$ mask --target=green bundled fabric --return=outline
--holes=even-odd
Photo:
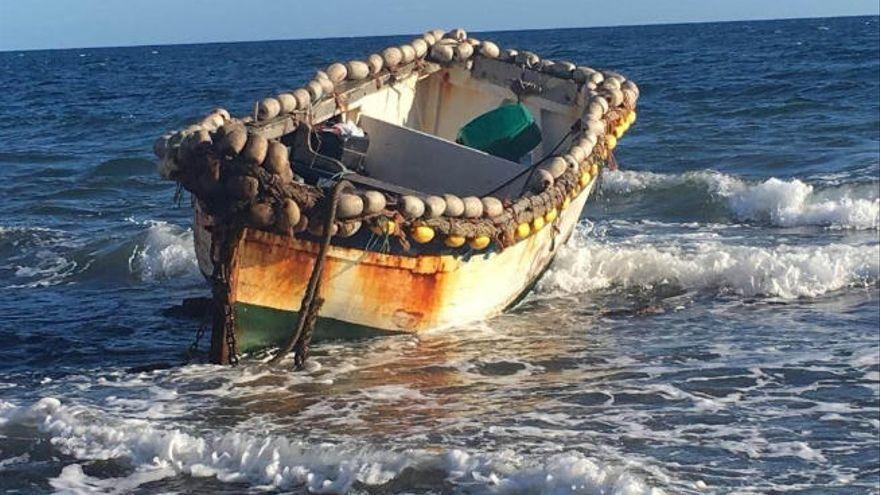
[[[524,105],[519,103],[501,106],[476,118],[464,126],[459,132],[456,142],[463,145],[515,162],[532,150],[542,141],[541,132],[532,115]]]

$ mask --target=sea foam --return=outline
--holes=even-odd
[[[469,493],[482,493],[663,494],[659,489],[649,487],[639,478],[620,468],[605,466],[577,452],[563,452],[544,457],[527,457],[511,451],[470,453],[456,448],[441,452],[415,451],[391,452],[368,447],[306,444],[280,436],[231,432],[202,436],[177,429],[165,429],[143,420],[109,418],[101,411],[82,406],[71,406],[48,396],[29,406],[17,406],[8,402],[0,402],[0,428],[12,425],[37,428],[51,437],[52,445],[79,460],[124,459],[133,465],[135,472],[124,478],[100,479],[86,475],[79,464],[66,465],[59,476],[49,481],[54,488],[69,493],[117,493],[135,488],[141,484],[181,474],[197,477],[214,477],[223,482],[247,483],[254,487],[287,489],[303,487],[314,493],[343,493],[356,485],[379,486],[389,483],[408,469],[431,475],[439,470],[446,481],[467,487]]]
[[[152,281],[184,276],[197,277],[199,273],[193,242],[193,232],[189,229],[184,229],[178,226],[158,221],[150,221],[145,224],[147,228],[140,236],[132,251],[128,261],[130,272],[141,280]]]
[[[5,275],[11,275],[10,280],[4,280],[0,285],[9,288],[27,288],[51,286],[62,282],[82,269],[81,265],[67,253],[81,246],[82,242],[63,231],[36,226],[0,226],[0,252],[5,252],[6,257],[0,260],[0,280]]]
[[[761,182],[749,182],[733,176],[714,171],[697,171],[680,174],[665,174],[630,170],[626,171],[609,171],[603,175],[602,191],[612,194],[624,195],[642,191],[660,190],[684,186],[699,187],[726,206],[734,218],[740,221],[761,223],[779,227],[818,226],[836,229],[875,230],[880,229],[880,191],[877,183],[858,185],[845,184],[821,189],[797,179],[783,180],[774,177]]]
[[[138,224],[143,229],[116,245],[111,238],[104,241],[110,248],[95,250],[95,243],[69,232],[38,227],[0,227],[0,247],[10,252],[5,259],[0,261],[0,276],[11,275],[10,283],[4,280],[0,285],[11,288],[44,287],[77,281],[90,274],[101,274],[112,273],[142,281],[158,281],[181,277],[198,277],[199,273],[191,230],[161,221],[147,221]]]
[[[880,247],[876,244],[857,245],[833,244],[818,246],[782,246],[770,247],[734,245],[716,241],[699,241],[694,244],[611,243],[590,237],[582,230],[560,252],[551,268],[539,283],[538,290],[544,293],[574,293],[616,287],[646,287],[669,283],[688,289],[725,291],[745,296],[769,296],[787,299],[819,296],[838,289],[874,285],[880,278]]]

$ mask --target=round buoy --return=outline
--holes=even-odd
[[[480,199],[474,196],[468,196],[470,197],[461,198],[464,206],[463,215],[466,218],[478,218],[482,216],[483,212],[483,204]]]
[[[265,98],[259,102],[258,106],[257,115],[259,120],[268,120],[278,115],[281,110],[281,104],[276,98]]]
[[[380,212],[386,207],[386,199],[384,194],[378,191],[372,190],[368,190],[361,193],[361,197],[363,201],[363,213],[369,215],[375,214]]]
[[[408,195],[402,197],[399,206],[401,211],[406,218],[420,218],[425,212],[425,205],[423,201],[417,197]]]
[[[269,143],[267,139],[261,135],[255,134],[248,136],[247,142],[242,152],[244,159],[249,162],[257,165],[262,164],[266,157]]]
[[[293,112],[297,107],[297,103],[296,99],[293,94],[289,93],[283,93],[276,96],[276,98],[279,102],[281,106],[280,113],[284,113],[284,114]]]
[[[379,219],[377,223],[371,227],[371,231],[376,234],[379,235],[389,236],[394,234],[397,230],[397,224],[393,221],[389,219]]]
[[[389,47],[382,51],[381,55],[383,59],[384,65],[387,68],[392,69],[398,66],[401,62],[403,58],[403,54],[399,47]]]
[[[353,194],[341,194],[338,200],[337,207],[337,217],[341,219],[348,219],[356,217],[362,214],[364,209],[364,202],[361,196]]]
[[[494,43],[490,41],[483,41],[480,47],[479,54],[487,58],[498,58],[500,55],[500,48]]]
[[[424,225],[420,225],[415,227],[412,231],[412,237],[417,243],[424,244],[430,242],[435,237],[435,232],[433,228]]]
[[[441,197],[437,196],[429,196],[424,199],[425,208],[425,212],[424,216],[427,218],[434,218],[442,216],[445,212],[447,207],[445,200]]]
[[[352,60],[346,63],[346,69],[347,73],[346,77],[350,80],[355,80],[355,81],[364,79],[370,75],[370,67],[366,62],[359,60]]]
[[[451,248],[457,248],[462,246],[466,243],[466,238],[462,236],[454,235],[448,235],[444,241],[444,245]]]
[[[337,62],[332,64],[328,66],[325,72],[330,80],[335,84],[337,84],[345,80],[347,76],[347,69],[345,65]]]
[[[609,150],[614,150],[617,145],[617,139],[614,135],[610,134],[609,134],[607,135],[606,136],[606,145]]]
[[[479,236],[472,239],[468,243],[471,248],[475,250],[481,250],[486,248],[490,244],[491,240],[488,236]]]
[[[457,196],[449,194],[444,194],[443,198],[446,204],[446,208],[444,214],[450,217],[459,217],[464,214],[465,207],[463,201]]]
[[[532,229],[535,233],[536,232],[540,231],[545,225],[545,221],[543,217],[544,216],[537,216],[533,219],[532,224]]]
[[[498,216],[502,214],[504,210],[502,202],[498,199],[494,197],[485,197],[481,199],[483,207],[483,216],[487,218],[493,218]]]

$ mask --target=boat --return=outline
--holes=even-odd
[[[407,44],[393,46],[362,59],[330,64],[303,87],[259,100],[252,115],[234,117],[220,107],[189,127],[164,134],[154,145],[162,175],[192,194],[194,237],[199,266],[212,285],[211,360],[217,363],[235,362],[240,354],[284,344],[305,359],[312,336],[349,336],[376,333],[418,332],[494,317],[528,293],[574,230],[603,170],[613,165],[616,142],[635,121],[639,87],[619,73],[545,59],[526,50],[506,49],[457,29],[429,31]]]

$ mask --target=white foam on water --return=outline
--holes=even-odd
[[[78,264],[74,261],[48,250],[42,250],[34,253],[35,263],[30,265],[17,265],[15,271],[15,276],[19,278],[32,279],[26,283],[9,286],[9,288],[42,287],[46,287],[58,284],[62,282],[69,276],[77,272],[78,268]]]
[[[810,225],[863,230],[880,228],[880,198],[854,198],[845,193],[824,195],[816,193],[813,186],[796,179],[785,181],[772,178],[757,185],[738,184],[723,193],[736,217],[743,220],[764,222],[783,227]]]
[[[27,463],[31,461],[30,455],[26,452],[25,454],[14,456],[0,460],[0,472],[1,472],[8,467]]]
[[[58,399],[46,397],[29,407],[0,401],[0,428],[12,424],[35,427],[48,436],[54,447],[79,460],[125,459],[134,466],[134,473],[124,478],[100,479],[84,474],[79,464],[68,465],[50,482],[55,489],[67,493],[125,493],[144,483],[182,474],[197,477],[216,477],[219,481],[245,483],[257,488],[305,488],[316,493],[339,493],[348,491],[356,484],[375,486],[388,483],[408,468],[432,472],[441,469],[447,481],[467,487],[469,493],[662,494],[660,489],[649,487],[640,479],[621,468],[604,466],[578,452],[564,452],[541,458],[527,457],[512,451],[472,453],[457,449],[442,452],[414,451],[392,452],[366,447],[306,444],[279,436],[260,436],[248,433],[230,432],[201,436],[138,419],[111,418],[104,412],[81,406],[65,405]]]
[[[149,281],[160,280],[178,277],[198,277],[199,273],[193,240],[193,232],[189,229],[184,229],[178,226],[159,221],[149,221],[143,236],[143,240],[135,246],[129,259],[129,266],[130,272],[142,280]]]
[[[826,245],[761,247],[726,244],[719,241],[699,241],[694,243],[661,245],[648,242],[612,244],[589,238],[581,231],[559,253],[556,260],[538,285],[538,292],[551,294],[584,292],[615,287],[650,287],[660,284],[676,284],[686,289],[719,290],[747,296],[769,296],[787,299],[818,296],[847,287],[863,287],[876,284],[880,276],[880,247],[876,244],[861,245],[833,244]]]
[[[765,456],[770,457],[797,457],[807,461],[813,461],[826,464],[827,460],[819,449],[815,449],[805,442],[801,441],[793,441],[791,442],[781,442],[774,444],[768,445]]]
[[[81,244],[73,239],[64,231],[35,226],[25,227],[14,227],[0,226],[0,242],[14,248],[13,254],[7,260],[8,264],[0,268],[10,270],[17,280],[6,288],[22,288],[45,287],[58,284],[81,269],[78,263],[62,252],[77,247]]]
[[[733,176],[714,171],[697,171],[680,174],[666,174],[629,170],[625,171],[609,171],[603,175],[602,190],[615,194],[625,194],[654,189],[664,189],[686,185],[695,185],[704,189],[712,196],[722,201],[737,220],[764,223],[779,227],[818,226],[836,229],[875,230],[880,229],[880,192],[876,183],[859,185],[845,184],[823,189],[819,189],[798,179],[782,180],[774,177],[758,183],[748,182]]]
[[[382,385],[364,389],[360,392],[369,399],[376,401],[393,401],[416,400],[424,399],[424,396],[417,390],[398,385]]]
[[[60,494],[71,495],[101,494],[114,495],[121,495],[129,493],[143,484],[164,479],[174,475],[174,471],[169,468],[152,468],[137,472],[124,478],[109,478],[103,479],[86,475],[80,464],[71,464],[64,467],[58,476],[49,480],[50,485]]]
[[[11,273],[17,280],[7,288],[44,287],[70,282],[72,278],[90,268],[93,264],[102,262],[92,254],[79,253],[85,244],[84,240],[64,231],[37,227],[0,227],[0,241],[14,248],[14,253],[7,260],[7,264],[1,267]],[[200,277],[194,247],[192,230],[156,220],[139,223],[145,228],[129,241],[133,246],[127,260],[129,272],[139,280],[148,281],[164,280],[177,277]],[[111,254],[109,263],[119,263]]]

